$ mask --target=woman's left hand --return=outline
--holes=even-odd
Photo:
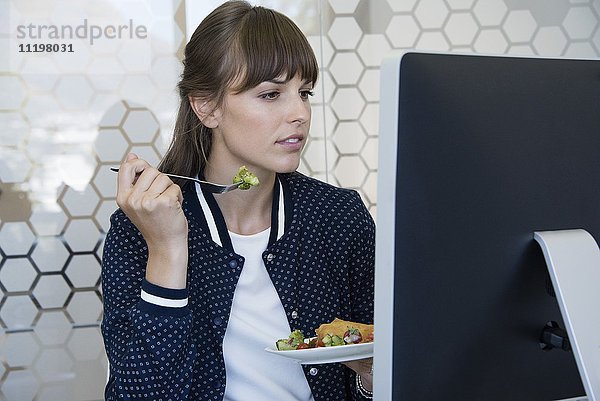
[[[343,364],[353,370],[361,376],[362,383],[366,390],[372,391],[373,383],[373,379],[372,368],[373,358],[363,359],[344,362]]]

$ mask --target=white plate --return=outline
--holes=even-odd
[[[364,343],[339,346],[311,348],[307,349],[279,351],[275,348],[267,348],[264,350],[273,354],[292,359],[301,364],[319,364],[339,362],[369,358],[373,356],[373,342],[368,343]]]

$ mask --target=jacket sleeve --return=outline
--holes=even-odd
[[[102,323],[102,332],[111,374],[105,389],[105,400],[186,400],[191,384],[193,367],[196,353],[194,345],[190,339],[192,320],[187,304],[187,290],[176,290],[158,287],[144,280],[147,260],[147,246],[141,234],[120,209],[111,216],[111,225],[105,241],[102,265],[102,282],[104,311]]]
[[[351,238],[348,261],[348,269],[350,273],[350,285],[352,308],[351,316],[353,321],[373,324],[374,306],[374,283],[375,261],[375,225],[372,217],[362,202],[358,193],[354,192],[357,199],[353,204],[351,211],[354,221],[350,229]]]
[[[350,219],[354,220],[350,227],[351,239],[348,261],[348,269],[350,273],[350,287],[352,305],[351,316],[352,321],[372,324],[374,312],[374,282],[375,260],[375,225],[373,219],[357,193],[353,192],[355,199],[350,210],[351,215]],[[371,400],[372,398],[362,396],[357,389],[355,372],[347,368],[349,372],[347,385],[351,392],[351,399],[356,401]]]

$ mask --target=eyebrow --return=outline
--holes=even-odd
[[[290,80],[280,79],[275,78],[267,81],[265,82],[267,82],[275,84],[284,84],[288,82]],[[303,84],[311,84],[313,83],[309,80],[308,79],[304,80]]]
[[[287,81],[286,80],[276,79],[277,78],[266,81],[272,83],[277,84],[285,84]]]

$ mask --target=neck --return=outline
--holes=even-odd
[[[273,189],[276,178],[276,172],[260,168],[246,163],[232,156],[229,152],[219,151],[220,147],[218,142],[214,144],[206,166],[204,172],[205,177],[208,181],[220,183],[230,183],[235,175],[243,164],[254,174],[258,177],[260,184],[247,190],[237,190],[215,196],[229,230],[242,235],[250,235],[263,231],[271,226],[271,214],[273,195]]]
[[[236,190],[225,194],[215,195],[215,198],[220,208],[226,223],[228,230],[243,235],[251,235],[263,231],[271,226],[271,217],[273,197],[273,189],[275,182],[275,173],[269,179],[261,178],[259,187],[253,187],[248,190]]]

